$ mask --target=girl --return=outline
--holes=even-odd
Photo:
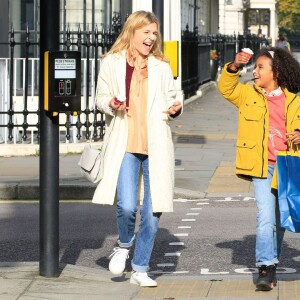
[[[296,95],[300,89],[300,67],[298,61],[288,52],[279,48],[263,48],[256,56],[256,61],[253,73],[254,84],[243,84],[238,81],[241,65],[246,64],[249,60],[243,52],[236,54],[234,62],[226,64],[222,72],[218,86],[220,91],[225,98],[238,107],[239,113],[236,160],[236,171],[237,175],[253,181],[257,208],[256,243],[256,264],[259,269],[259,276],[257,282],[257,289],[262,290],[271,290],[276,283],[276,267],[279,261],[280,251],[284,233],[284,229],[280,227],[280,221],[278,217],[277,198],[277,190],[272,189],[271,185],[276,157],[278,151],[287,149],[287,139],[294,145],[300,144],[300,97]]]

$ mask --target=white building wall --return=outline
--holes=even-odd
[[[60,15],[61,29],[62,31],[64,22],[68,28],[69,26],[71,30],[77,30],[79,26],[83,31],[84,25],[84,5],[82,0],[61,0],[60,5]],[[95,25],[97,25],[98,29],[101,30],[104,23],[108,20],[105,9],[107,5],[107,0],[96,0],[95,3]],[[92,1],[86,1],[86,30],[93,30],[92,25]],[[120,0],[113,0],[111,10],[112,10],[112,14],[116,12],[120,12]],[[63,9],[64,3],[65,1],[65,7],[67,11],[66,20],[64,20]]]
[[[210,4],[210,0],[196,0],[196,8],[195,6],[195,1],[193,0],[182,0],[181,3],[181,26],[185,31],[187,24],[190,31],[194,31],[194,25],[198,26],[198,30],[199,34],[204,34],[209,32],[209,26],[210,8],[209,10]],[[194,10],[196,9],[196,17],[194,14]],[[194,22],[195,16],[196,18],[196,22]]]
[[[182,100],[184,96],[183,94],[181,82],[181,28],[183,15],[181,10],[183,6],[182,5],[183,1],[179,0],[164,0],[164,22],[162,30],[163,30],[164,41],[178,41],[178,70],[179,76],[175,80],[175,84],[177,92],[177,98]],[[133,0],[132,4],[133,12],[139,10],[143,10],[152,11],[152,0]],[[186,1],[193,2],[193,0],[183,0]]]
[[[199,10],[197,10],[197,22],[198,30],[200,34],[204,34],[209,33],[210,11],[210,1],[208,0],[201,0],[203,1],[198,1],[199,3]]]
[[[181,12],[181,0],[165,0],[164,3],[164,41],[178,41],[178,72],[179,76],[175,80],[175,84],[177,92],[177,99],[183,100],[184,96],[182,89],[182,83],[181,72],[182,68],[181,61],[181,28],[182,20],[181,22],[182,17]]]
[[[219,5],[219,33],[229,35],[238,34],[242,34],[244,30],[244,24],[243,15],[244,13],[242,0],[220,0]]]
[[[272,45],[275,45],[275,42],[278,37],[278,21],[277,19],[276,0],[251,0],[250,7],[250,8],[255,9],[270,9],[270,36],[272,40]]]
[[[236,33],[243,33],[244,26],[243,23],[243,5],[242,0],[219,0],[219,32],[222,34],[226,34],[230,35]],[[276,6],[276,0],[250,0],[250,9],[270,9],[270,36],[272,40],[273,46],[278,36],[278,24]],[[252,34],[258,34],[258,26],[252,26],[248,28]],[[268,30],[267,26],[261,26],[262,33],[267,35]]]
[[[152,11],[152,0],[133,0],[132,3],[132,11],[134,12],[139,10]]]

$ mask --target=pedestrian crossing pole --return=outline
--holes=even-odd
[[[40,71],[39,94],[40,120],[40,217],[40,249],[39,272],[41,276],[48,277],[59,277],[59,119],[58,115],[45,110],[44,103],[44,99],[45,77],[44,72],[45,68],[44,63],[45,63],[44,54],[48,51],[59,51],[59,11],[60,0],[40,0]]]

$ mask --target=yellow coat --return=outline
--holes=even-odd
[[[246,83],[240,83],[238,79],[239,77],[239,72],[235,73],[228,73],[227,68],[228,64],[226,64],[223,70],[218,83],[218,87],[221,93],[224,97],[238,108],[238,127],[236,157],[236,174],[247,179],[252,176],[266,178],[268,167],[268,144],[269,122],[268,103],[263,91],[259,86]],[[300,97],[295,94],[290,92],[286,89],[283,90],[286,96],[285,108],[286,124],[287,133],[300,128]]]

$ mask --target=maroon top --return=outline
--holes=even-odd
[[[126,75],[125,79],[126,89],[126,107],[129,107],[129,101],[130,85],[131,81],[133,72],[134,71],[134,67],[130,66],[127,61],[126,64]]]

